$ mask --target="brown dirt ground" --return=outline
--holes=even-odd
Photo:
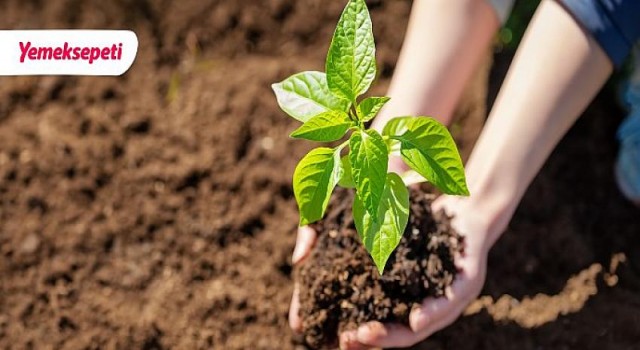
[[[8,0],[0,3],[0,28],[130,28],[140,39],[139,55],[130,71],[121,78],[58,77],[0,78],[0,349],[169,349],[295,349],[285,320],[292,286],[290,259],[297,216],[289,182],[295,163],[312,145],[284,138],[296,124],[279,112],[268,85],[302,69],[322,69],[325,50],[343,2],[314,0],[221,1],[146,1]],[[614,133],[622,115],[606,92],[600,96],[561,144],[527,194],[507,232],[492,252],[484,297],[473,304],[464,318],[420,346],[426,349],[526,349],[553,348],[632,349],[640,345],[640,213],[622,199],[613,182],[612,169],[616,148]],[[399,50],[410,5],[409,1],[377,1],[371,1],[383,81],[373,93],[383,94]],[[484,116],[487,68],[480,72],[459,112],[464,121],[453,126],[467,154]],[[495,86],[509,59],[498,55],[491,86]]]

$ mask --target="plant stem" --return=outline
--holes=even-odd
[[[349,141],[349,139],[346,140],[338,146],[337,145],[336,150],[340,151],[345,147],[348,145]]]

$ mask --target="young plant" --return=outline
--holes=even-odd
[[[373,119],[389,99],[388,97],[369,97],[359,101],[359,97],[367,91],[376,76],[375,46],[370,16],[364,0],[350,0],[343,11],[334,34],[326,59],[326,73],[311,71],[296,74],[272,86],[283,112],[304,123],[290,136],[314,141],[329,142],[340,140],[350,133],[350,137],[336,148],[320,147],[309,152],[298,164],[293,175],[293,189],[299,209],[301,226],[316,222],[324,216],[332,192],[337,185],[347,188],[355,188],[353,211],[355,226],[363,244],[372,257],[381,275],[389,257],[400,241],[409,218],[409,194],[403,179],[396,173],[387,173],[389,155],[398,152],[409,167],[447,194],[468,195],[464,169],[454,141],[445,127],[433,119],[425,117],[398,117],[389,121],[381,134],[365,127],[365,123]]]

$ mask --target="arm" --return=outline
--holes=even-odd
[[[355,349],[372,346],[387,347],[409,346],[418,342],[454,322],[464,309],[479,293],[484,283],[488,251],[504,230],[524,192],[554,147],[590,102],[612,71],[612,63],[606,54],[561,5],[554,1],[546,0],[540,6],[521,45],[486,126],[472,154],[467,167],[468,182],[471,194],[469,198],[441,197],[434,205],[454,215],[452,225],[466,237],[465,255],[456,261],[461,270],[452,287],[447,299],[426,299],[420,307],[410,314],[410,328],[399,325],[385,325],[378,322],[371,322],[360,327],[357,331],[343,333],[341,340],[344,348]]]
[[[488,0],[420,0],[414,2],[408,27],[402,50],[391,84],[388,94],[391,100],[374,120],[373,127],[380,132],[390,118],[405,115],[430,115],[436,117],[442,124],[449,124],[456,104],[462,93],[467,82],[489,47],[491,41],[500,24],[498,15]],[[308,254],[316,239],[316,232],[308,227],[303,227],[298,230],[296,243],[292,257],[293,265],[301,262]],[[299,307],[297,288],[295,286],[288,320],[292,329],[299,330],[302,326],[302,321],[298,315]],[[401,172],[406,169],[402,160],[396,159],[390,163],[390,170]],[[507,8],[511,0],[501,0],[502,7]]]
[[[469,187],[473,195],[470,200],[486,210],[488,217],[494,218],[489,228],[491,246],[506,227],[525,191],[553,149],[601,88],[613,70],[612,62],[591,36],[582,29],[565,9],[558,2],[547,0],[542,3],[531,24],[519,49],[488,120],[467,165]]]
[[[468,81],[485,54],[500,24],[496,13],[487,0],[421,0],[414,3],[402,50],[387,95],[392,98],[374,122],[373,127],[380,131],[391,117],[407,115],[424,115],[433,116],[446,125],[450,122],[456,105]]]

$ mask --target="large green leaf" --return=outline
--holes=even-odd
[[[351,106],[350,102],[344,99],[337,97],[331,93],[328,87],[325,73],[313,71],[308,71],[293,75],[281,82],[271,85],[274,91],[279,105],[281,109],[294,118],[300,121],[305,122],[314,116],[327,111],[333,110],[347,112]]]
[[[377,219],[374,219],[364,207],[362,202],[356,197],[354,198],[353,211],[355,225],[361,239],[365,247],[372,257],[381,275],[389,257],[400,242],[408,222],[409,210],[409,194],[407,189],[401,178],[396,173],[389,173],[386,178],[386,183],[382,198],[378,208]]]
[[[402,135],[393,137],[401,142],[401,154],[404,160],[410,167],[436,186],[444,193],[458,195],[469,195],[464,170],[461,159],[454,141],[447,129],[434,119],[425,117],[417,117],[411,119],[406,125],[407,129]]]
[[[313,141],[328,142],[337,140],[343,137],[350,127],[356,124],[352,121],[351,121],[347,113],[335,111],[327,111],[311,118],[291,134],[291,137],[298,138],[302,138]]]
[[[366,122],[374,118],[377,114],[382,108],[390,99],[389,97],[368,97],[361,102],[358,106],[358,111],[362,120],[362,121]]]
[[[372,29],[372,25],[367,6],[364,0],[350,0],[343,12],[337,26],[327,55],[326,68],[328,86],[333,93],[355,103],[357,97],[367,91],[376,75],[375,44]]]
[[[349,144],[350,150],[349,159],[352,169],[352,175],[357,191],[357,195],[360,199],[369,213],[375,217],[377,214],[377,209],[383,193],[388,165],[388,150],[386,144],[380,135],[374,130],[368,130],[365,132],[360,131],[352,133]]]
[[[322,147],[310,151],[300,162],[295,169],[293,177],[293,185],[294,193],[300,212],[300,226],[306,225],[319,220],[323,217],[332,192],[341,176],[341,171],[339,150]]]

